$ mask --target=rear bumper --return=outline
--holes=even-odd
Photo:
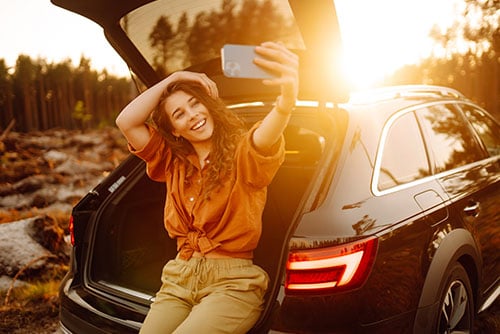
[[[60,333],[69,333],[82,334],[87,333],[98,334],[121,333],[138,333],[142,323],[135,321],[122,319],[118,317],[101,311],[91,305],[82,298],[76,289],[71,288],[72,279],[68,278],[61,284],[60,295],[60,310],[59,314],[61,326]]]
[[[365,325],[361,325],[358,323],[352,323],[350,326],[345,324],[337,326],[333,325],[320,328],[306,328],[288,327],[284,326],[277,328],[273,328],[267,333],[271,334],[294,333],[314,333],[318,332],[346,334],[376,334],[399,333],[403,334],[412,333],[412,323],[414,316],[414,312],[410,313],[407,313],[375,323]]]
[[[385,308],[384,313],[376,309],[369,313],[363,306],[369,298],[350,294],[330,296],[319,296],[312,298],[308,296],[303,297],[298,296],[286,298],[282,286],[278,299],[280,303],[270,333],[352,333],[382,334],[391,333],[412,333],[416,314],[416,310],[391,309],[390,313]],[[365,316],[370,313],[370,317]]]
[[[64,334],[70,334],[91,333],[100,334],[111,333],[108,331],[104,331],[85,320],[67,311],[68,310],[61,309],[60,314],[60,332]]]
[[[58,330],[57,329],[56,334],[74,334],[61,323],[63,322],[60,322],[60,326]]]

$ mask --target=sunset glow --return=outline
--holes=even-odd
[[[339,0],[335,1],[342,33],[344,52],[344,73],[356,88],[367,88],[391,73],[403,65],[415,63],[431,54],[433,42],[428,35],[434,24],[443,29],[449,26],[453,21],[458,1],[450,0],[435,1],[431,0],[414,1],[388,0]]]
[[[431,53],[433,43],[428,34],[434,25],[444,28],[450,25],[456,14],[456,7],[460,0],[337,0],[335,2],[341,28],[344,52],[343,70],[355,88],[366,88],[403,65],[417,62]],[[59,61],[70,58],[76,66],[82,55],[91,59],[91,65],[98,70],[105,68],[110,72],[119,75],[128,75],[128,69],[124,62],[108,44],[99,26],[85,18],[52,5],[49,0],[26,0],[20,1],[0,0],[0,23],[4,32],[10,31],[14,34],[3,33],[0,37],[0,58],[4,58],[11,67],[19,54],[27,54],[34,58],[41,57],[51,61]]]

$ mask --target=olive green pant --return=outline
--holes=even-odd
[[[268,284],[268,276],[266,272],[247,259],[221,258],[192,258],[187,261],[179,259],[171,260],[164,266],[162,274],[162,285],[153,302],[142,327],[140,333],[147,334],[174,333],[178,334],[185,333],[193,334],[204,333],[246,333],[257,321],[262,311],[264,295]]]

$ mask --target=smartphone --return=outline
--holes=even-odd
[[[231,78],[267,79],[276,77],[276,75],[271,72],[264,69],[253,63],[253,59],[257,57],[262,57],[255,52],[255,45],[248,45],[226,44],[221,50],[222,69],[225,76]]]

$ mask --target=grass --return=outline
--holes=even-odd
[[[54,280],[45,282],[35,282],[26,286],[13,289],[13,298],[9,303],[0,306],[0,332],[14,334],[29,334],[33,333],[42,334],[54,334],[58,327],[58,311],[59,307],[58,294],[59,281]]]
[[[0,311],[0,332],[14,334],[29,334],[33,333],[42,334],[52,334],[57,330],[59,321],[58,317],[59,301],[58,293],[61,280],[68,269],[67,264],[56,264],[49,266],[48,270],[22,278],[27,283],[0,293],[1,300]]]
[[[3,301],[3,307],[9,307],[9,305],[20,305],[30,303],[53,301],[56,301],[58,297],[58,291],[61,280],[69,269],[67,264],[56,263],[47,267],[49,268],[43,272],[35,274],[22,278],[27,283],[17,287],[12,286],[8,290],[1,294]],[[14,278],[14,282],[18,276],[22,277],[22,270]]]
[[[3,306],[5,308],[13,307],[25,304],[41,302],[50,302],[58,299],[58,292],[60,280],[52,280],[44,282],[42,281],[37,281],[23,286],[12,289],[12,292],[9,297],[5,296]]]
[[[48,264],[41,270],[33,270],[31,265],[42,258],[35,259],[19,271],[14,278],[15,281],[22,280],[25,284],[0,292],[0,333],[19,334],[52,334],[57,330],[59,321],[58,317],[59,301],[58,293],[61,280],[68,271],[68,259],[64,256],[54,256],[44,257]],[[39,210],[34,209],[27,212],[21,212],[10,210],[11,215],[0,216],[0,224],[2,217],[9,217],[9,222],[43,215]],[[50,217],[49,221],[63,229],[67,229],[69,214],[62,212],[45,213]]]

